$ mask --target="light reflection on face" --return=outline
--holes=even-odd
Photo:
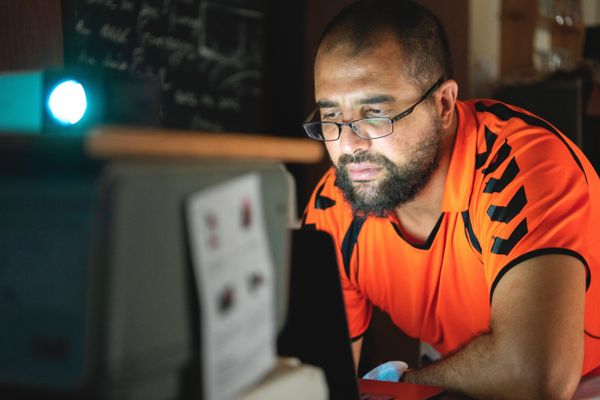
[[[412,114],[394,124],[394,133],[384,138],[369,140],[361,140],[346,126],[337,141],[326,142],[328,153],[336,168],[336,184],[341,190],[356,214],[385,217],[398,207],[414,199],[430,180],[439,163],[442,153],[442,135],[441,120],[428,100],[417,106]],[[315,94],[322,118],[344,122],[372,116],[392,116],[405,109],[423,95],[423,90],[407,79],[402,72],[402,52],[395,39],[382,37],[376,46],[357,56],[349,55],[347,49],[342,46],[318,54],[315,64]]]
[[[438,165],[442,152],[440,119],[434,119],[430,128],[422,133],[422,140],[406,155],[406,161],[396,164],[384,155],[371,151],[362,151],[352,155],[344,154],[339,157],[336,164],[336,178],[335,183],[352,207],[355,214],[367,216],[386,217],[398,207],[412,200],[427,184]],[[379,166],[383,169],[382,176],[378,179],[366,181],[354,181],[349,177],[348,166],[354,163],[367,163]]]

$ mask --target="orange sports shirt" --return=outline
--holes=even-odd
[[[492,100],[457,102],[458,129],[442,200],[442,215],[426,243],[421,246],[412,245],[403,238],[396,217],[381,218],[353,216],[351,209],[334,183],[334,170],[330,169],[317,185],[305,212],[303,226],[330,232],[336,246],[350,333],[353,338],[360,337],[369,326],[373,304],[390,314],[394,323],[407,334],[429,343],[444,355],[456,350],[489,328],[491,302],[495,287],[508,270],[529,258],[548,253],[568,254],[580,259],[586,267],[585,348],[583,375],[600,366],[600,212],[600,181],[592,166],[579,149],[553,126],[527,111]]]

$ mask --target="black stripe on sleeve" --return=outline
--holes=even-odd
[[[314,208],[316,209],[325,210],[331,207],[335,206],[336,202],[332,199],[325,196],[322,196],[321,194],[325,186],[324,182],[318,189],[315,198]]]
[[[491,251],[492,253],[499,254],[508,255],[516,245],[528,232],[527,218],[524,218],[514,230],[508,238],[493,237],[493,243]]]
[[[586,270],[586,292],[591,283],[591,272],[587,262],[583,256],[573,250],[561,248],[546,248],[542,249],[534,250],[520,256],[513,260],[503,267],[497,275],[490,289],[490,305],[492,300],[495,289],[500,281],[508,271],[517,265],[529,259],[539,256],[549,254],[560,254],[572,256],[576,258],[582,262]]]
[[[481,246],[476,236],[471,223],[469,212],[468,210],[461,212],[466,232],[467,237],[472,246],[475,250],[481,254],[482,252]]]
[[[301,229],[310,230],[316,230],[316,224],[308,224],[306,223],[307,217],[307,212],[305,212],[302,219],[301,225]]]
[[[495,103],[487,106],[482,102],[476,102],[475,107],[478,112],[489,112],[491,113],[501,120],[506,121],[512,118],[518,118],[529,125],[543,128],[554,134],[567,148],[580,169],[584,174],[587,183],[587,176],[585,175],[585,171],[581,162],[571,147],[567,143],[558,130],[548,123],[538,117],[514,110],[501,103]]]
[[[480,168],[485,164],[491,153],[492,148],[498,136],[485,126],[485,133],[486,151],[483,153],[478,153],[476,156],[476,169]]]
[[[341,249],[344,266],[346,276],[350,281],[350,263],[354,249],[358,239],[358,236],[366,219],[365,217],[355,216],[348,229],[346,233],[342,242]]]
[[[484,189],[484,193],[493,193],[500,192],[510,184],[518,174],[520,170],[518,165],[514,157],[513,157],[506,168],[502,174],[501,178],[491,178],[486,184]]]
[[[511,152],[512,148],[509,144],[505,141],[500,148],[497,153],[495,159],[489,164],[490,165],[481,172],[485,175],[490,174],[497,170],[497,169],[509,156]]]
[[[509,202],[506,206],[489,205],[491,206],[487,209],[487,214],[492,221],[496,221],[504,223],[509,223],[513,219],[520,213],[527,203],[527,200],[524,187],[522,185],[521,187]]]

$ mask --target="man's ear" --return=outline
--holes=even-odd
[[[438,114],[442,123],[442,128],[447,128],[451,125],[453,113],[454,111],[458,93],[458,85],[456,81],[451,79],[448,79],[442,83],[434,95],[436,108]]]

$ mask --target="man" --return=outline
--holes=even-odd
[[[458,84],[452,80],[447,40],[437,19],[427,9],[407,0],[364,0],[347,7],[327,27],[318,46],[314,69],[317,110],[303,125],[309,136],[323,141],[334,165],[319,182],[304,215],[304,227],[329,231],[336,244],[350,334],[356,363],[374,304],[389,313],[394,323],[406,333],[434,346],[444,357],[428,367],[405,370],[401,381],[443,386],[476,398],[571,398],[582,376],[600,373],[600,179],[581,151],[550,124],[524,110],[492,100],[457,101]]]

